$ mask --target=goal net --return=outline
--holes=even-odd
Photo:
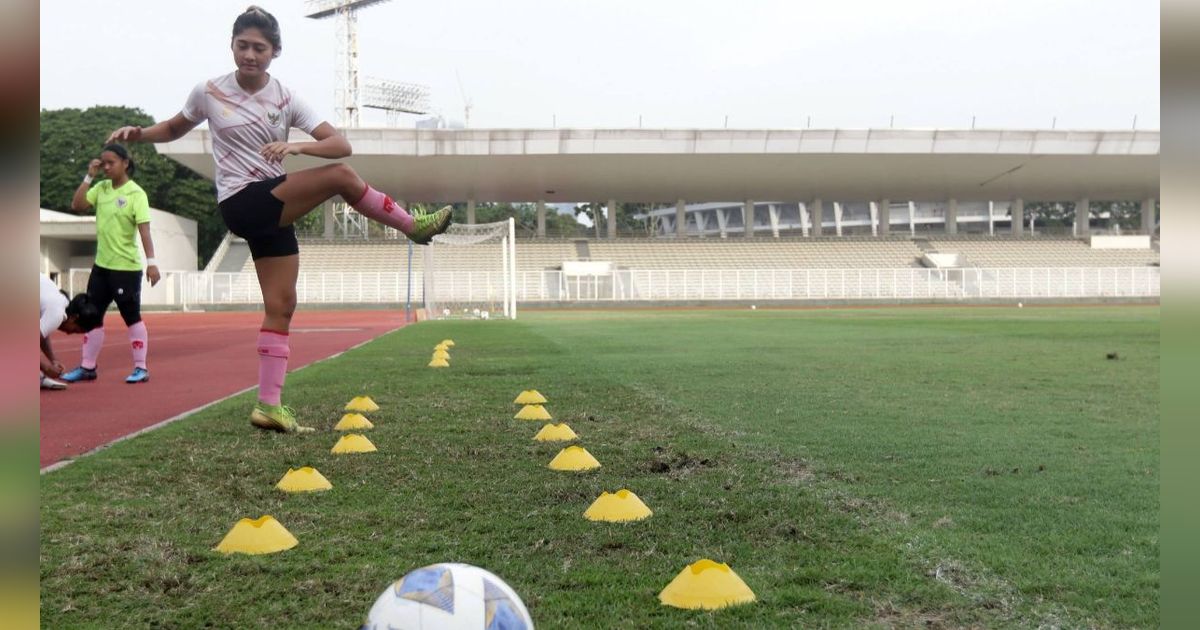
[[[516,318],[516,278],[515,225],[513,218],[505,221],[483,224],[454,224],[444,233],[434,237],[431,243],[424,248],[423,270],[425,311],[427,319],[467,319]]]

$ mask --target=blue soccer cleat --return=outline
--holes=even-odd
[[[125,382],[130,384],[148,382],[150,379],[149,371],[144,368],[138,367],[125,379]]]
[[[80,366],[60,376],[61,380],[70,383],[82,381],[89,381],[96,380],[97,376],[97,372],[95,368],[90,369]]]

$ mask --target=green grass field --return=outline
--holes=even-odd
[[[518,321],[422,323],[290,376],[284,398],[322,431],[301,437],[258,433],[246,424],[250,394],[82,460],[41,478],[41,610],[43,627],[357,627],[380,591],[410,569],[446,560],[490,568],[521,593],[538,627],[1154,627],[1158,626],[1159,312],[1157,307],[939,308],[785,311],[529,312]],[[657,594],[684,566],[704,556],[729,563],[758,595],[758,603],[710,613],[672,609],[658,604]],[[512,420],[514,395],[529,387],[541,390],[555,419],[569,422],[604,467],[593,473],[559,473],[544,467],[560,447],[531,441],[540,425]],[[273,514],[301,541],[292,550],[268,556],[223,556],[211,550],[239,518]],[[382,406],[368,435],[380,452],[340,458],[329,454],[342,403],[365,392]],[[633,489],[656,513],[647,521],[625,524],[590,523],[580,515],[601,490]],[[318,495],[284,495],[272,487],[289,466],[315,465],[335,486]],[[455,338],[450,370],[424,368],[435,342]]]

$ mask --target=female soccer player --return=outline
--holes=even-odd
[[[280,404],[289,353],[289,326],[295,308],[299,258],[293,223],[331,197],[339,195],[357,211],[374,220],[401,231],[417,244],[425,244],[450,225],[450,207],[431,213],[408,213],[386,195],[366,184],[350,166],[340,163],[285,173],[281,163],[286,156],[301,154],[330,159],[347,158],[352,150],[348,141],[289,89],[266,71],[282,50],[279,22],[263,9],[251,5],[233,24],[231,45],[236,71],[196,85],[179,114],[145,129],[129,125],[113,132],[110,141],[168,142],[178,139],[206,119],[209,125],[215,162],[218,206],[229,230],[248,241],[264,300],[264,316],[257,344],[259,359],[259,399],[249,416],[252,426],[289,433],[313,430],[299,425],[291,409]],[[288,142],[288,130],[295,126],[315,138],[314,142]]]
[[[50,335],[56,329],[69,334],[86,333],[101,325],[103,320],[103,312],[92,303],[86,293],[79,294],[70,300],[46,275],[40,275],[40,303],[41,389],[65,389],[68,385],[54,379],[61,376],[63,369],[55,354],[50,341]]]
[[[142,281],[142,261],[134,236],[139,233],[146,256],[146,274],[153,287],[161,277],[154,256],[154,248],[150,233],[149,203],[145,192],[131,177],[136,167],[125,148],[118,144],[108,144],[102,151],[99,158],[90,161],[86,175],[74,194],[70,208],[80,212],[95,206],[97,237],[97,254],[88,282],[87,293],[103,314],[114,300],[127,327],[134,368],[125,381],[132,384],[148,382],[150,377],[147,367],[148,333],[139,311]],[[105,336],[103,325],[84,335],[81,365],[61,377],[69,383],[97,379],[97,364]],[[90,183],[102,170],[106,178],[94,186]]]

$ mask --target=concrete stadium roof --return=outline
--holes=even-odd
[[[478,129],[452,130],[358,128],[345,131],[356,153],[346,160],[368,181],[398,199],[413,201],[533,201],[562,202],[615,200],[629,202],[719,201],[753,199],[790,200],[971,200],[1137,200],[1159,196],[1159,131],[921,130],[906,129],[822,130]],[[197,129],[175,142],[158,146],[160,152],[211,179],[214,170],[208,129]],[[308,168],[328,161],[304,156],[288,158],[288,170]],[[306,134],[294,132],[292,140],[307,140]]]

